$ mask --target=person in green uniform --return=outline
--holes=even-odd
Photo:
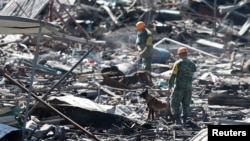
[[[142,21],[140,21],[136,23],[137,35],[136,44],[137,50],[138,48],[139,55],[142,60],[142,69],[147,70],[150,74],[151,72],[151,67],[153,52],[153,41],[152,32],[148,29],[145,27],[145,23]]]
[[[183,125],[187,124],[186,123],[187,118],[189,115],[189,111],[192,93],[192,84],[193,76],[196,71],[196,66],[189,58],[188,60],[187,48],[183,47],[180,47],[177,52],[178,56],[179,54],[179,59],[174,63],[169,81],[169,91],[172,92],[171,96],[171,100],[170,102],[172,113],[175,119],[175,124],[178,125],[182,125],[182,123],[180,118],[181,112],[183,115]],[[182,106],[182,112],[180,109],[181,104]],[[173,87],[173,92],[172,90]]]

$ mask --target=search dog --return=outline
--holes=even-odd
[[[170,102],[169,97],[167,101],[164,101],[157,98],[153,96],[148,93],[148,89],[145,89],[141,94],[140,92],[139,97],[144,98],[146,100],[147,106],[149,112],[148,113],[148,118],[149,120],[151,115],[151,120],[154,120],[157,115],[158,112],[162,111],[166,112],[166,119],[167,121],[171,120],[171,121],[173,120],[173,116],[171,112]]]

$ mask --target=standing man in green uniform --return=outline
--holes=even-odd
[[[150,74],[151,72],[151,67],[153,52],[153,47],[152,42],[153,44],[153,39],[151,31],[145,27],[145,23],[142,21],[140,21],[136,23],[137,34],[136,45],[139,52],[139,55],[142,59],[142,69],[147,70]]]
[[[181,103],[182,105],[183,123],[185,126],[187,118],[189,111],[192,93],[192,84],[193,76],[196,71],[196,66],[191,60],[187,58],[187,48],[183,47],[182,47],[178,49],[177,54],[179,55],[180,59],[175,62],[173,66],[172,73],[169,80],[169,89],[171,93],[172,91],[171,100],[171,109],[173,113],[175,120],[175,124],[177,125],[181,125],[182,123],[180,117],[181,113],[180,108]],[[174,88],[173,93],[172,90],[173,86]]]

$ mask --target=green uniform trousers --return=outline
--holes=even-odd
[[[177,88],[175,87],[173,92],[171,96],[171,103],[170,103],[172,108],[173,109],[171,109],[174,116],[180,116],[183,111],[183,116],[187,117],[189,114],[190,105],[192,93],[192,88]],[[181,112],[181,107],[180,107],[182,104],[182,110]]]
[[[150,72],[151,72],[151,70],[152,58],[150,57],[145,57],[147,58],[142,58],[142,69],[146,70]]]

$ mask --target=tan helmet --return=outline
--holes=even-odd
[[[136,24],[136,28],[138,31],[144,29],[145,27],[145,23],[142,21],[138,21]]]
[[[187,48],[185,47],[180,47],[177,52],[178,55],[183,53],[187,53]]]

